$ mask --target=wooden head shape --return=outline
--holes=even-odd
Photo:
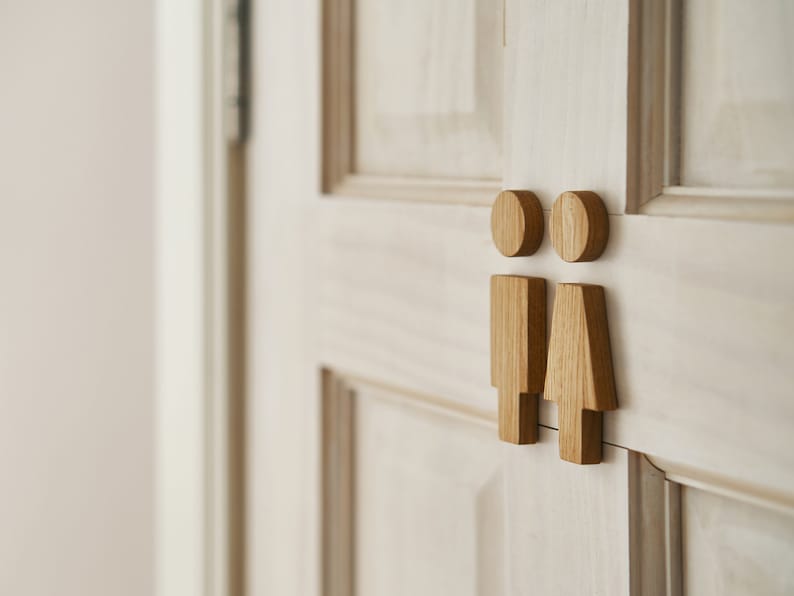
[[[517,190],[506,190],[499,193],[492,207],[491,218],[492,237],[495,245],[502,254],[509,257],[522,256],[528,256],[534,254],[540,246],[544,231],[544,218],[542,208],[535,194],[529,191]]]
[[[567,262],[583,262],[595,260],[602,254],[606,246],[609,234],[609,218],[604,204],[596,193],[589,191],[567,191],[558,196],[553,205],[550,220],[550,231],[552,244],[560,257]]]

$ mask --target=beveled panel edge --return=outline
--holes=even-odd
[[[358,173],[354,171],[354,108],[355,101],[354,34],[354,0],[321,0],[322,16],[321,111],[322,121],[321,125],[320,190],[324,197],[349,197],[489,206],[501,188],[501,179],[438,178],[415,176],[386,176]]]
[[[794,223],[794,190],[786,190],[771,192],[766,189],[752,190],[697,188],[692,187],[675,186],[663,188],[663,192],[640,206],[636,213],[647,215],[659,216],[705,218],[773,223]]]
[[[352,388],[341,378],[324,367],[321,371],[321,460],[322,464],[321,475],[321,593],[325,596],[349,596],[355,593],[355,505],[353,495],[355,479],[355,451],[353,427],[355,414]]]
[[[392,200],[482,206],[490,206],[498,193],[502,190],[501,182],[497,180],[459,179],[398,176],[384,176],[347,173],[328,187],[322,190],[329,198],[368,198]]]
[[[321,0],[322,24],[321,37],[321,132],[322,136],[320,161],[321,175],[320,184],[322,192],[329,192],[352,170],[353,158],[353,132],[354,70],[353,66],[354,48],[354,25],[353,0]]]
[[[660,457],[648,455],[647,459],[657,468],[663,471],[667,480],[685,486],[721,495],[733,499],[794,516],[794,498],[790,495],[754,485],[684,464]]]
[[[682,0],[629,0],[629,45],[628,114],[626,214],[780,223],[794,223],[794,189],[774,189],[704,188],[679,186],[681,62]]]
[[[629,0],[629,19],[627,107],[627,178],[626,214],[638,213],[642,205],[661,194],[664,186],[677,180],[678,148],[678,120],[680,45],[679,37],[680,29],[681,0]]]
[[[373,391],[378,394],[379,399],[394,401],[398,399],[419,408],[441,412],[445,415],[461,418],[487,426],[496,430],[497,426],[497,416],[493,410],[475,408],[466,404],[387,383],[345,371],[333,366],[323,365],[321,369],[324,379],[333,379],[334,383],[345,388],[352,396],[357,390],[366,389]],[[325,399],[325,383],[323,399]]]
[[[681,532],[680,502],[678,485],[666,479],[664,471],[655,466],[644,454],[629,450],[628,488],[629,498],[629,586],[631,596],[680,596],[682,583],[680,538]]]

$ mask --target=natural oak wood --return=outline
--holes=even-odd
[[[601,462],[601,443],[602,411],[617,409],[617,403],[608,330],[604,292],[602,286],[582,284],[558,284],[554,304],[544,399],[557,402],[561,459],[581,464],[592,464]]]
[[[538,408],[537,394],[542,391],[545,367],[546,307],[545,279],[498,275],[491,277],[491,384],[498,389],[499,435],[503,441],[519,444],[528,444],[537,442]]]
[[[567,262],[583,262],[595,260],[604,252],[609,235],[609,221],[606,208],[598,195],[590,191],[567,191],[558,196],[552,207],[550,222],[550,232],[552,244],[560,257]]]
[[[491,214],[491,225],[493,241],[500,252],[506,257],[527,256],[534,254],[540,246],[544,231],[544,217],[541,204],[533,192],[521,190],[505,190],[499,193],[493,204]]]

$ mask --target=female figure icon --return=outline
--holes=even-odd
[[[554,303],[544,393],[544,399],[557,402],[560,458],[579,464],[592,464],[601,462],[602,426],[602,411],[617,409],[617,403],[609,337],[604,290],[602,286],[576,283],[558,284]],[[571,262],[592,261],[599,257],[605,248],[609,233],[608,214],[602,201],[594,192],[576,191],[562,193],[554,203],[551,215],[551,239],[556,251],[565,260]]]

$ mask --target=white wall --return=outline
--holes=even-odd
[[[148,0],[0,0],[0,594],[12,596],[144,596],[152,593],[153,577],[153,161],[153,9]]]

